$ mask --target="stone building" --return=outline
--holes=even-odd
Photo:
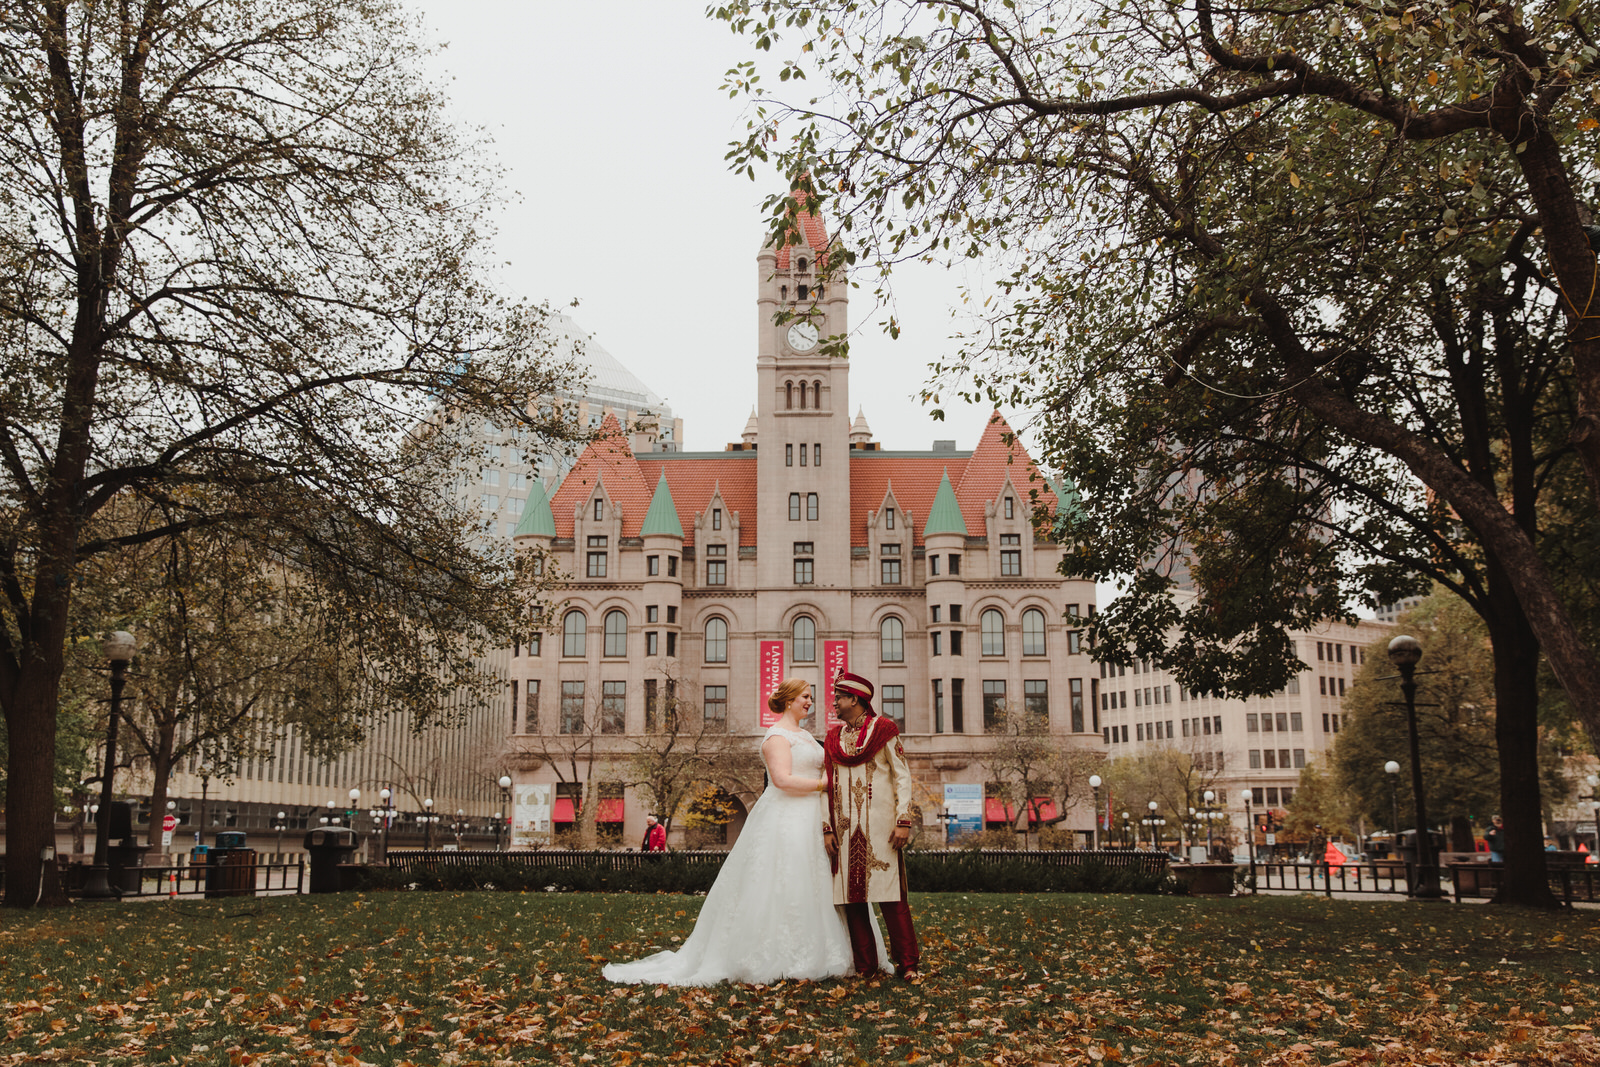
[[[828,340],[848,333],[848,286],[827,260],[832,246],[819,217],[805,216],[799,245],[761,248],[755,265],[758,299],[754,410],[739,439],[719,453],[640,452],[624,425],[611,419],[547,499],[534,487],[514,537],[519,546],[541,550],[569,578],[547,630],[513,652],[510,766],[518,785],[561,785],[557,767],[530,754],[561,734],[592,733],[588,755],[604,777],[632,750],[669,686],[713,728],[748,737],[752,752],[764,727],[764,694],[783,676],[805,677],[822,697],[830,676],[845,668],[873,679],[878,710],[901,723],[925,821],[937,829],[944,784],[988,782],[985,759],[995,740],[984,728],[1005,707],[1041,716],[1064,743],[1099,752],[1105,747],[1098,710],[1098,669],[1067,618],[1094,612],[1094,584],[1060,577],[1062,546],[1034,536],[1035,507],[1052,513],[1061,497],[996,413],[970,453],[939,441],[930,451],[896,451],[874,440],[863,413],[850,417],[849,361],[828,353]],[[601,782],[598,818],[632,841],[641,834],[645,812],[631,790]],[[571,785],[555,790],[555,827],[574,818]]]

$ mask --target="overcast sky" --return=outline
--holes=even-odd
[[[780,186],[776,176],[756,182],[729,174],[722,157],[743,128],[743,103],[718,90],[724,71],[748,55],[745,42],[703,16],[707,0],[409,0],[424,16],[430,38],[446,46],[438,61],[458,122],[483,128],[517,198],[499,221],[503,284],[516,295],[562,307],[601,345],[659,394],[685,422],[685,446],[712,452],[739,438],[755,398],[757,252],[763,235],[760,201]],[[930,271],[896,284],[901,339],[889,341],[866,292],[853,292],[850,406],[863,408],[875,436],[886,448],[926,450],[935,438],[953,438],[963,450],[976,446],[987,411],[946,402],[948,422],[936,423],[912,394],[927,380],[927,364],[951,352],[949,309],[958,299],[954,275]]]

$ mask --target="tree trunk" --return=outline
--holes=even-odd
[[[152,850],[160,850],[164,834],[163,823],[167,813],[166,809],[172,769],[175,723],[163,721],[157,723],[157,748],[151,755],[153,780],[150,801],[150,820],[147,843]]]
[[[8,907],[61,906],[69,903],[60,885],[55,863],[43,863],[42,850],[54,847],[54,824],[58,686],[61,673],[60,643],[56,643],[54,658],[43,652],[22,662],[15,691],[6,703],[10,747],[8,764],[7,837],[4,904]]]
[[[1493,650],[1496,709],[1496,736],[1500,770],[1501,813],[1505,824],[1502,881],[1495,902],[1551,909],[1559,905],[1550,889],[1543,840],[1538,751],[1538,697],[1537,674],[1540,646],[1505,573],[1491,551],[1486,557],[1490,610],[1485,617]]]

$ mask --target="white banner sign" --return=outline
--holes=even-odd
[[[535,848],[550,845],[552,837],[552,814],[553,786],[549,784],[535,785],[515,786],[515,792],[511,838],[511,848]]]

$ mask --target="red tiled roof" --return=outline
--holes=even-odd
[[[665,475],[685,536],[685,545],[694,545],[695,530],[692,525],[696,514],[707,510],[715,492],[720,491],[727,511],[740,514],[740,546],[757,545],[757,466],[754,452],[736,452],[714,457],[674,458],[674,453],[651,453],[641,457],[652,487],[661,473]]]
[[[967,459],[956,454],[925,456],[901,456],[868,452],[852,452],[850,469],[851,499],[850,529],[852,546],[863,546],[869,544],[867,518],[882,506],[887,492],[891,489],[901,510],[912,513],[913,545],[922,545],[922,532],[945,470],[949,469],[952,485],[960,485]],[[982,528],[970,526],[970,531]]]
[[[603,485],[610,501],[623,509],[623,537],[638,537],[651,502],[654,484],[647,485],[621,425],[613,414],[608,413],[602,422],[597,437],[589,444],[561,483],[550,501],[557,537],[573,537],[575,509],[590,499],[597,482]]]
[[[998,410],[990,418],[980,442],[967,461],[964,471],[959,480],[952,471],[952,483],[970,535],[987,535],[984,507],[986,501],[996,499],[1007,475],[1022,497],[1021,505],[1031,509],[1030,491],[1037,489],[1040,502],[1053,510],[1059,502],[1019,440],[1014,437],[1008,446],[1003,437],[1013,432]]]
[[[753,451],[686,458],[673,453],[651,453],[635,458],[619,423],[608,413],[597,438],[584,451],[552,497],[551,504],[557,537],[573,537],[574,510],[590,499],[597,479],[624,513],[622,537],[639,537],[659,477],[664,474],[689,546],[694,544],[694,515],[707,511],[714,493],[720,490],[726,508],[740,517],[740,546],[757,545],[757,464]],[[1001,438],[1011,430],[998,412],[993,415],[976,449],[966,459],[957,454],[897,455],[893,453],[853,452],[850,457],[851,545],[868,545],[867,516],[879,509],[891,488],[899,508],[912,514],[913,544],[922,545],[922,531],[944,472],[948,471],[970,535],[985,536],[984,503],[996,498],[1008,473],[1027,507],[1029,489],[1037,488],[1043,501],[1053,509],[1057,499],[1043,480],[1029,481],[1037,468],[1018,440],[1007,446]]]
[[[796,198],[800,206],[800,210],[797,221],[806,247],[817,253],[825,252],[830,242],[822,218],[806,209],[810,197],[804,192],[796,192]],[[776,249],[776,269],[787,270],[790,265],[790,254],[793,244]]]

